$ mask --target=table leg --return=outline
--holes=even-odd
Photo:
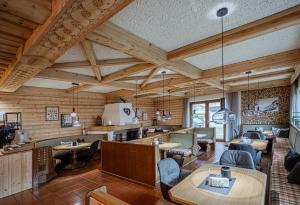
[[[84,165],[83,163],[79,163],[77,160],[76,150],[71,150],[72,154],[72,163],[65,166],[64,169],[68,169],[70,170],[80,168],[84,166]]]

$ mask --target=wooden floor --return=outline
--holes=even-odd
[[[93,161],[87,168],[74,171],[64,171],[52,181],[35,189],[31,189],[11,196],[0,199],[0,204],[3,205],[80,205],[85,204],[85,196],[88,191],[104,185],[107,186],[109,193],[133,205],[171,205],[163,199],[158,186],[155,188],[150,188],[137,184],[112,176],[100,172],[99,161]],[[224,143],[217,143],[215,151],[210,152],[203,154],[193,163],[185,167],[187,169],[193,170],[206,163],[213,163],[218,161],[225,148]]]

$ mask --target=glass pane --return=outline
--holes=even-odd
[[[204,103],[201,103],[197,104],[193,104],[192,107],[192,126],[195,127],[204,128],[206,123],[204,122],[206,122],[205,115],[205,105]]]
[[[224,125],[222,124],[217,124],[213,122],[212,121],[212,115],[218,111],[221,107],[221,103],[219,102],[211,102],[213,103],[209,103],[209,127],[215,127],[216,129],[216,139],[219,140],[224,140]]]

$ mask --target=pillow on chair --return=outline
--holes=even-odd
[[[300,162],[300,155],[293,150],[295,149],[290,149],[285,157],[284,164],[285,168],[287,171],[291,171],[298,162]]]
[[[280,128],[272,127],[271,130],[273,134],[273,135],[278,136],[281,129]]]
[[[300,186],[300,162],[298,162],[294,167],[289,174],[287,178],[288,179],[288,183],[297,184],[299,184]]]

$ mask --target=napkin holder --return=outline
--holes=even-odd
[[[208,185],[211,186],[221,188],[229,188],[230,186],[230,182],[229,178],[214,176],[210,176],[208,179]]]

